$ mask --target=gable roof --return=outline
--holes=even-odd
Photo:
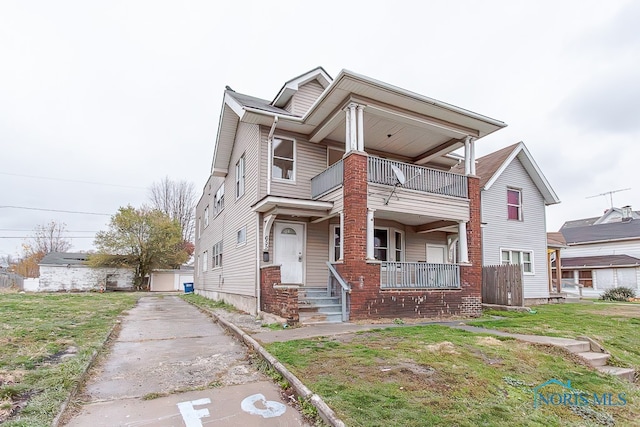
[[[343,69],[332,82],[322,67],[318,67],[287,82],[272,102],[228,90],[224,94],[215,144],[211,173],[215,176],[226,176],[233,144],[239,122],[270,127],[277,123],[277,130],[307,135],[310,143],[319,143],[330,136],[335,141],[341,141],[345,133],[340,127],[345,118],[343,107],[352,100],[366,104],[368,114],[377,119],[402,122],[404,127],[417,130],[423,144],[409,144],[417,163],[424,163],[460,148],[466,136],[481,138],[506,126],[503,122],[349,71]],[[313,79],[322,83],[324,78],[330,83],[302,117],[294,115],[283,109],[289,96],[297,86]],[[387,143],[387,135],[380,133],[378,144]],[[369,144],[373,144],[373,138],[368,138]]]
[[[301,86],[316,79],[325,90],[333,80],[327,72],[320,66],[312,70],[302,74],[286,82],[281,89],[278,94],[271,103],[273,105],[279,107],[284,107],[299,88]]]
[[[625,222],[617,222],[592,225],[568,227],[563,227],[560,231],[569,245],[574,244],[581,244],[622,240],[640,239],[640,220],[635,219]]]
[[[89,254],[85,253],[55,252],[51,252],[53,253],[46,254],[40,262],[39,265],[84,265],[88,259]]]
[[[511,145],[477,159],[476,174],[480,179],[480,187],[484,190],[489,190],[499,177],[506,169],[516,157],[517,157],[542,195],[546,205],[556,204],[561,202],[523,142],[519,142]],[[456,165],[456,172],[462,171],[463,165]]]

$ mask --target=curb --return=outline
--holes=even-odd
[[[107,335],[100,345],[99,350],[94,350],[84,371],[79,377],[78,381],[69,394],[67,398],[61,405],[57,415],[52,422],[51,427],[59,427],[61,420],[67,409],[69,404],[78,394],[80,390],[85,384],[89,372],[94,365],[100,352],[114,335],[117,327],[121,325],[121,317],[119,316]]]
[[[216,322],[220,324],[230,331],[249,347],[254,350],[278,372],[284,377],[299,396],[308,401],[316,408],[320,417],[329,425],[333,427],[346,427],[345,423],[339,419],[333,410],[323,401],[321,397],[314,393],[307,387],[292,373],[280,362],[254,339],[235,325],[227,320],[208,310],[206,310]]]

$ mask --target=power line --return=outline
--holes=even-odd
[[[41,208],[28,207],[18,206],[10,206],[6,205],[4,206],[0,206],[0,208],[21,209],[29,210],[44,211],[55,212],[68,213],[79,214],[92,215],[107,216],[111,216],[112,214],[89,212],[76,211],[64,210],[51,209]]]
[[[142,187],[125,185],[106,183],[78,180],[49,177],[36,176],[30,175],[1,172],[0,171],[0,175],[4,175],[22,177],[38,179],[59,181],[85,184],[105,186],[120,187],[125,188],[142,189],[146,190],[148,188]]]
[[[0,231],[22,232],[33,232],[37,230],[31,229],[18,229],[0,228]],[[63,230],[63,232],[76,233],[95,233],[99,231],[100,230]]]
[[[30,239],[34,237],[35,236],[0,236],[0,239]],[[93,239],[96,237],[94,236],[61,236],[65,239],[76,239],[89,238]]]

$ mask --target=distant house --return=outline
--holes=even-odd
[[[334,80],[320,67],[287,81],[272,101],[235,92],[227,87],[224,95],[210,175],[197,206],[195,290],[200,295],[225,301],[251,313],[266,311],[281,315],[292,322],[341,321],[351,319],[408,317],[471,316],[481,313],[480,191],[475,173],[475,145],[483,137],[506,126],[503,122],[343,69]],[[465,147],[464,168],[459,174],[449,171],[458,161],[451,153]]]
[[[46,255],[39,264],[40,272],[38,291],[70,291],[111,290],[132,289],[134,273],[132,269],[122,268],[94,268],[87,266],[88,253],[66,253],[54,252]]]
[[[483,265],[521,264],[523,273],[523,290],[525,302],[546,302],[551,294],[548,270],[545,206],[560,203],[559,199],[523,142],[519,142],[477,159],[477,174],[480,178],[482,226],[482,245]],[[455,166],[454,171],[460,171],[462,166]]]
[[[609,209],[601,216],[569,221],[565,222],[560,230],[568,246],[562,250],[561,273],[563,284],[575,283],[583,286],[583,296],[597,296],[609,288],[621,286],[629,287],[640,291],[640,212],[632,210],[630,206]]]
[[[149,287],[150,291],[155,292],[167,292],[184,290],[184,283],[193,283],[194,277],[194,270],[192,266],[183,266],[178,269],[157,269],[152,272],[150,276]]]

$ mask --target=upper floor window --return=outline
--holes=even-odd
[[[243,227],[237,231],[237,245],[240,246],[245,244],[246,242],[246,226]]]
[[[204,227],[206,228],[209,224],[209,207],[208,204],[205,208],[204,213]]]
[[[279,139],[273,139],[272,168],[272,178],[293,181],[295,181],[295,140]]]
[[[522,195],[520,190],[508,188],[507,191],[507,200],[508,220],[522,220]]]
[[[534,274],[533,263],[533,257],[532,253],[528,251],[524,251],[506,250],[502,249],[501,252],[501,262],[503,265],[514,264],[518,264],[522,265],[523,272],[527,274]]]
[[[217,191],[214,197],[214,215],[216,215],[220,213],[224,208],[224,182]]]
[[[206,272],[208,268],[208,252],[206,251],[204,251],[202,261],[202,272]]]
[[[235,168],[236,180],[236,199],[240,198],[244,194],[245,190],[245,155],[243,154],[240,158],[236,164]]]

